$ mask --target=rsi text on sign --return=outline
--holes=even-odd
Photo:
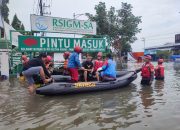
[[[96,23],[88,20],[88,21],[72,19],[59,18],[55,17],[40,16],[36,15],[31,15],[31,30],[33,31],[37,31],[54,32],[66,33],[79,34],[88,34],[95,35],[96,33]]]
[[[97,52],[99,51],[104,52],[106,49],[106,40],[102,38],[69,38],[51,37],[46,37],[28,36],[20,36],[18,37],[19,43],[19,50],[28,52],[27,51],[31,52],[35,51],[42,52],[46,51],[47,52],[58,52],[73,51],[74,47],[76,46],[80,46],[83,48],[83,52]]]

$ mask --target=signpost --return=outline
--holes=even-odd
[[[20,51],[33,52],[58,52],[73,51],[73,50],[75,46],[79,46],[83,48],[83,52],[99,52],[97,51],[105,52],[106,50],[106,40],[102,38],[71,38],[53,37],[47,37],[29,36],[19,36],[18,39],[19,43],[18,41],[19,46],[18,46]]]
[[[50,32],[54,32],[76,34],[85,34],[96,35],[96,22],[88,21],[90,20],[84,20],[70,19],[64,18],[52,17],[44,16],[32,15],[30,16],[31,22],[31,30],[33,31]]]

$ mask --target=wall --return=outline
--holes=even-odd
[[[9,77],[9,59],[8,52],[2,51],[0,51],[0,64],[1,68],[0,66],[1,75],[5,75]]]

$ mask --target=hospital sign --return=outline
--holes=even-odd
[[[64,18],[52,17],[46,16],[30,15],[31,23],[31,30],[34,31],[54,32],[55,32],[71,34],[85,34],[96,35],[96,22],[93,22],[88,20],[84,20],[70,19]]]
[[[79,46],[83,48],[83,52],[100,52],[98,51],[105,52],[106,50],[106,40],[102,38],[73,38],[49,37],[30,36],[21,36],[21,34],[18,38],[18,42],[19,46],[18,46],[20,51],[31,52],[58,52],[73,51],[73,50],[75,46]]]

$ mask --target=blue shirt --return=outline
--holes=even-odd
[[[75,52],[73,52],[70,56],[69,58],[67,67],[70,68],[76,68],[81,67],[81,64],[79,58],[79,54]]]
[[[102,67],[103,71],[102,76],[106,76],[104,75],[109,76],[115,78],[116,78],[116,62],[111,59],[109,59],[107,63],[108,64],[103,65]]]

